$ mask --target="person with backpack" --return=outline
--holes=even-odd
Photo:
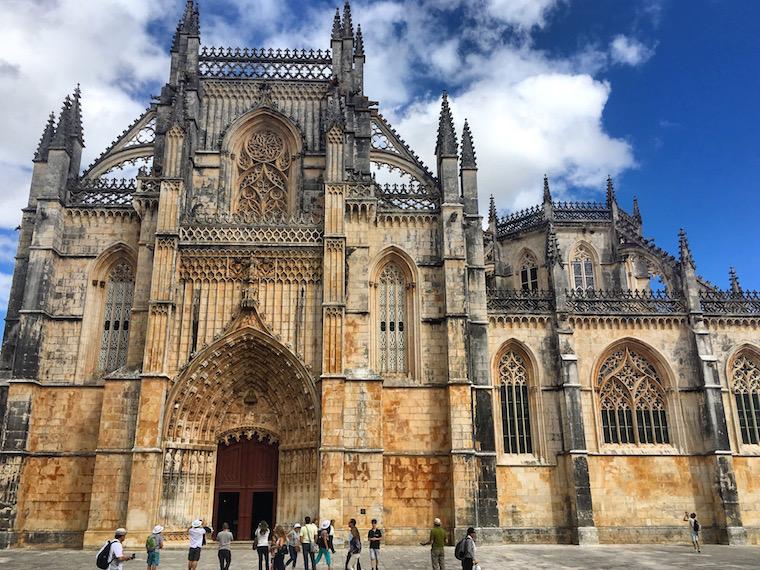
[[[431,545],[431,558],[432,570],[445,570],[445,562],[444,549],[446,541],[446,532],[442,527],[442,523],[439,518],[435,518],[433,522],[434,525],[430,532],[429,539],[427,542],[420,543],[422,546]]]
[[[316,567],[324,555],[324,557],[329,570],[332,564],[331,553],[329,549],[329,535],[330,521],[324,520],[321,524],[319,533],[317,539],[318,554],[314,562],[314,570]]]
[[[311,522],[311,517],[307,516],[305,518],[305,523],[300,532],[300,538],[304,561],[304,570],[309,570],[309,562],[311,562],[312,569],[316,570],[315,561],[315,556],[316,546],[315,542],[318,531],[317,526]]]
[[[351,536],[349,543],[349,553],[350,557],[348,563],[348,570],[356,570],[357,565],[360,561],[360,557],[362,546],[359,532],[356,526],[356,520],[352,518],[349,522],[349,525]]]
[[[229,529],[229,525],[226,521],[222,526],[222,531],[217,533],[216,540],[218,544],[218,557],[220,566],[220,570],[229,570],[231,562],[231,550],[230,546],[233,539],[233,535]]]
[[[469,527],[466,536],[455,545],[455,557],[462,562],[462,570],[473,570],[473,567],[477,564],[476,555],[476,548],[475,544],[476,532],[473,527]]]
[[[147,564],[148,570],[158,570],[160,562],[160,551],[164,545],[164,540],[162,534],[164,527],[160,525],[156,525],[153,529],[151,534],[146,538]]]
[[[125,528],[117,528],[114,535],[114,540],[110,540],[98,551],[96,559],[96,567],[102,570],[123,570],[123,562],[135,559],[135,554],[127,555],[123,552],[123,543],[126,537],[127,531]]]
[[[269,570],[269,543],[270,531],[266,521],[261,521],[255,533],[254,540],[254,547],[258,555],[258,570]]]
[[[189,541],[188,564],[188,570],[195,570],[197,569],[201,554],[202,546],[206,544],[206,534],[212,533],[213,529],[203,525],[203,519],[197,519],[192,522],[191,528],[188,531]]]
[[[684,521],[689,523],[691,538],[694,549],[697,553],[701,553],[701,549],[699,541],[699,533],[701,529],[701,525],[697,520],[697,515],[693,511],[690,515],[686,510],[684,516]]]

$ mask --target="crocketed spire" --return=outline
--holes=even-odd
[[[638,201],[636,196],[634,196],[633,199],[633,216],[635,220],[639,223],[641,223],[642,219],[639,207]]]
[[[51,112],[38,145],[33,161],[36,162],[43,162],[47,161],[48,155],[48,151],[52,142],[55,132],[55,113]]]
[[[682,265],[687,265],[694,269],[696,269],[695,264],[689,245],[687,236],[685,231],[682,227],[679,231],[679,247],[680,261]]]
[[[67,150],[70,131],[71,115],[71,110],[72,104],[71,97],[67,95],[62,106],[59,118],[51,144],[49,149],[54,149]]]
[[[465,120],[462,139],[461,160],[461,168],[469,168],[476,169],[477,167],[476,153],[474,147],[471,131],[467,120]]]
[[[612,178],[608,175],[607,179],[606,202],[608,207],[612,205],[612,203],[616,202],[616,197]]]
[[[543,183],[543,203],[551,203],[552,199],[548,177],[545,173]]]
[[[489,201],[489,228],[494,228],[497,221],[497,213],[494,195],[491,193]]]
[[[355,57],[365,57],[364,47],[363,36],[360,23],[357,27],[355,42]]]
[[[734,267],[729,267],[729,278],[731,291],[734,293],[741,293],[742,289],[737,275]]]
[[[184,12],[178,23],[173,39],[171,50],[175,52],[179,50],[179,41],[180,35],[197,36],[200,34],[199,18],[199,12],[194,0],[187,0]]]
[[[81,91],[80,86],[78,83],[72,96],[71,123],[71,129],[70,136],[77,138],[82,146],[84,145],[83,129],[81,107]]]
[[[342,30],[344,38],[353,38],[353,27],[351,11],[349,0],[346,0],[344,4],[343,15]]]
[[[342,38],[342,30],[340,12],[339,8],[336,8],[335,14],[333,22],[332,33],[332,40],[338,40]]]
[[[561,254],[555,229],[553,223],[550,223],[548,227],[546,242],[546,257],[547,263],[550,267],[556,263],[561,263]]]
[[[435,154],[439,157],[450,156],[456,157],[458,153],[458,146],[457,139],[454,127],[453,119],[449,105],[447,92],[443,91],[442,102],[439,120],[438,134]]]

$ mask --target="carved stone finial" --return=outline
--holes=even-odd
[[[179,21],[173,38],[171,51],[175,52],[179,51],[181,35],[196,36],[200,35],[199,16],[199,12],[198,8],[193,0],[187,0],[184,12]]]
[[[609,208],[616,200],[615,192],[612,178],[608,175],[607,179],[606,202]]]
[[[51,112],[38,145],[33,161],[36,162],[47,162],[48,154],[55,132],[55,113]]]
[[[364,47],[363,36],[360,23],[357,27],[356,37],[355,54],[356,57],[365,57]]]
[[[685,231],[682,227],[679,231],[679,246],[680,262],[683,267],[687,265],[693,269],[697,268],[696,267],[689,245],[687,236]]]
[[[543,204],[552,203],[552,199],[548,177],[545,173],[543,183]]]
[[[634,196],[633,199],[633,216],[636,221],[640,224],[641,224],[642,220],[641,213],[640,213],[638,201],[636,196]]]
[[[73,94],[72,102],[71,121],[71,131],[70,136],[77,138],[82,146],[84,146],[83,129],[81,106],[81,91],[80,86],[78,83]]]
[[[454,127],[453,119],[448,100],[448,93],[444,91],[442,97],[442,104],[439,119],[438,134],[436,148],[436,156],[441,157],[450,156],[457,157],[458,151],[458,146],[457,139]]]
[[[67,95],[63,103],[55,133],[51,142],[50,149],[68,150],[68,141],[70,129],[71,115],[71,108],[72,104],[71,97]]]
[[[340,40],[342,37],[342,30],[340,12],[339,8],[336,8],[335,15],[333,20],[332,35],[332,40]]]
[[[489,227],[495,227],[497,220],[497,213],[494,195],[491,193],[489,201]]]
[[[553,265],[562,263],[560,250],[556,233],[553,223],[550,223],[548,227],[546,241],[546,258],[547,266],[551,267]]]
[[[353,38],[353,27],[351,11],[349,0],[345,0],[343,13],[342,32],[344,38]]]
[[[731,291],[734,293],[742,293],[742,289],[737,275],[734,267],[729,267],[729,278]]]
[[[465,121],[462,138],[461,161],[461,168],[470,168],[474,169],[477,168],[476,154],[472,137],[472,135],[467,119]]]

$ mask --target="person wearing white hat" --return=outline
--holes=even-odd
[[[316,544],[319,549],[318,554],[314,562],[314,569],[316,570],[317,565],[322,558],[324,555],[324,557],[329,570],[332,564],[331,553],[329,547],[329,538],[330,520],[322,520],[319,531]]]
[[[287,536],[287,542],[289,554],[289,559],[285,564],[286,568],[291,562],[295,569],[300,547],[300,535],[301,527],[300,523],[295,523],[292,529]]]
[[[189,540],[188,565],[188,570],[196,570],[200,559],[201,551],[202,547],[205,543],[205,537],[207,533],[212,533],[213,529],[203,525],[203,519],[197,519],[192,522],[191,528],[188,530]]]
[[[108,570],[123,570],[123,562],[135,559],[135,554],[129,555],[125,554],[123,550],[123,543],[126,537],[127,531],[125,528],[116,528],[114,535],[114,540],[107,542],[101,549],[98,554],[98,560],[100,563],[101,553],[108,548],[107,560],[109,563]]]
[[[148,570],[157,570],[160,563],[160,549],[162,549],[164,545],[164,540],[162,534],[164,527],[160,525],[156,525],[146,540],[147,562]]]

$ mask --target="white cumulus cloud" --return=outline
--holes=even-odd
[[[610,55],[614,63],[635,66],[641,65],[650,59],[654,54],[654,48],[647,46],[638,40],[634,38],[622,34],[616,36],[610,44]]]

